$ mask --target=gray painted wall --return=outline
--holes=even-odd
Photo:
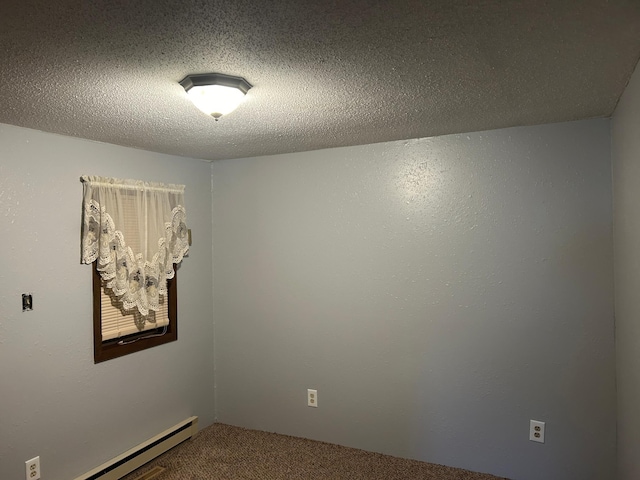
[[[0,219],[4,236],[0,281],[0,478],[23,478],[24,460],[40,454],[44,478],[51,480],[72,478],[190,415],[199,415],[204,426],[212,422],[215,410],[221,422],[302,436],[522,479],[612,479],[615,468],[615,410],[609,121],[596,120],[257,158],[207,163],[0,125]],[[180,341],[95,366],[92,361],[90,269],[79,263],[81,173],[184,183],[195,245],[179,272]],[[638,151],[637,139],[619,135],[638,123],[638,82],[636,78],[613,120],[616,166],[630,168],[630,156]],[[629,330],[627,349],[619,349],[620,374],[634,375],[633,343],[639,336]],[[527,441],[529,418],[547,421],[547,444],[541,445]],[[629,392],[620,397],[621,421],[634,422],[632,404],[638,383],[629,378]],[[217,409],[213,402],[212,287],[214,292]],[[33,291],[35,311],[22,314],[19,294]],[[319,409],[306,408],[306,388],[319,389]],[[211,257],[211,167],[213,171],[214,262]],[[617,257],[632,267],[634,257]],[[626,437],[633,446],[635,428]]]
[[[214,419],[211,242],[211,188],[209,163],[63,137],[0,124],[0,216],[2,257],[0,268],[0,479],[12,480],[24,478],[24,461],[39,454],[44,480],[69,480],[192,415],[199,415],[204,426]],[[91,267],[80,263],[80,238],[82,187],[79,178],[82,173],[187,184],[185,194],[194,243],[179,272],[179,341],[97,365],[93,364]],[[35,310],[24,314],[21,310],[21,293],[33,292]]]
[[[612,152],[614,197],[615,283],[616,339],[618,402],[618,480],[637,480],[640,476],[640,458],[637,453],[640,446],[640,321],[640,206],[640,69],[637,68],[620,100],[612,121]]]
[[[216,389],[217,421],[246,427],[279,432],[522,479],[612,479],[615,471],[615,390],[611,178],[609,120],[595,120],[220,162],[213,163],[213,240]],[[543,445],[528,441],[528,419],[547,421],[547,442]],[[306,407],[306,388],[318,388],[319,409]]]

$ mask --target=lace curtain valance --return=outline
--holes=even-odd
[[[124,180],[94,176],[82,176],[84,190],[82,245],[82,262],[89,264],[97,260],[97,267],[106,285],[121,300],[125,310],[137,309],[142,316],[147,316],[150,310],[159,311],[159,296],[167,295],[167,280],[174,277],[173,265],[179,263],[188,250],[188,242],[184,201],[184,185],[170,185],[132,180]]]

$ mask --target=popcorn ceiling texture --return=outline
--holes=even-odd
[[[640,1],[577,0],[549,1],[458,0],[373,2],[362,0],[337,1],[285,0],[264,3],[256,0],[170,2],[165,0],[126,1],[4,0],[0,6],[0,122],[142,149],[211,160],[263,155],[561,121],[610,116],[640,55]],[[178,81],[190,73],[216,72],[244,76],[254,87],[238,110],[216,122],[199,112],[188,100]]]

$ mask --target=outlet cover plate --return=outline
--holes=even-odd
[[[316,407],[317,409],[318,403],[317,394],[317,390],[313,389],[308,389],[307,394],[308,392],[308,406],[311,407]]]
[[[40,459],[38,455],[30,460],[25,461],[26,476],[26,480],[38,480],[41,478],[40,467]]]
[[[538,421],[534,420],[530,420],[530,433],[529,440],[541,443],[545,443],[545,422]]]

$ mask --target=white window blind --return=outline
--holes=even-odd
[[[133,310],[123,313],[121,304],[113,294],[108,295],[109,289],[105,290],[103,280],[103,287],[101,290],[101,315],[102,341],[105,341],[145,331],[164,327],[169,325],[168,301],[163,296],[160,301],[160,309],[156,312],[150,311],[148,316],[142,320],[139,312]]]

